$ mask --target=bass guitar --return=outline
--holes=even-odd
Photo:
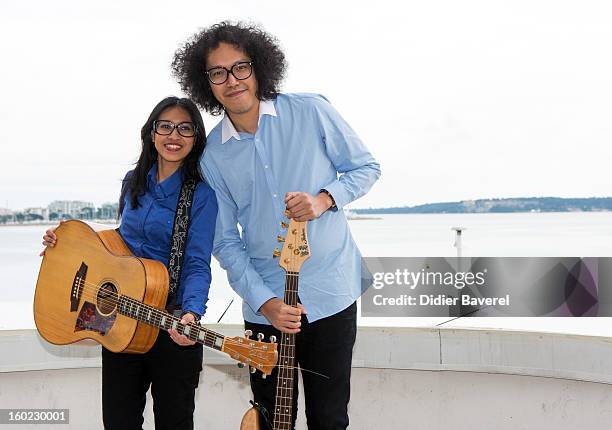
[[[295,379],[297,375],[295,363],[295,346],[296,334],[281,333],[278,369],[272,427],[273,430],[287,430],[292,428],[294,388]],[[285,242],[280,253],[275,252],[274,257],[280,257],[279,265],[285,270],[285,283],[284,302],[291,306],[298,307],[298,297],[299,272],[303,263],[310,257],[310,250],[307,237],[307,222],[299,222],[292,219],[288,226],[283,224],[288,230],[285,238],[278,237],[278,242]],[[256,404],[244,414],[240,430],[263,430],[268,428],[262,426],[260,406]]]

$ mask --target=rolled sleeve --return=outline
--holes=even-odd
[[[339,178],[322,187],[332,195],[338,209],[341,209],[348,204],[367,193],[380,176],[381,172],[379,163],[375,159],[351,127],[331,105],[324,97],[316,98],[314,104],[320,132],[328,156],[336,170],[340,174]]]

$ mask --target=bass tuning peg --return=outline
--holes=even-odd
[[[264,334],[262,333],[258,333],[257,336],[258,341],[262,341],[264,338]]]
[[[249,339],[252,334],[252,330],[246,329],[248,330],[245,330],[244,334],[247,339]]]
[[[271,334],[270,339],[269,337],[271,343],[276,343],[276,336],[272,335]]]

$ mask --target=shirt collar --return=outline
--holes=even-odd
[[[158,184],[157,181],[157,176],[158,166],[156,161],[148,172],[149,190],[156,196],[165,198],[176,193],[179,188],[182,184],[182,168],[177,169],[173,174],[166,178]]]
[[[237,140],[241,140],[238,132],[235,128],[228,115],[226,113],[222,120],[222,137],[221,142],[222,144],[226,143],[229,139],[233,137]],[[271,100],[261,100],[259,106],[259,117],[258,126],[261,121],[261,117],[264,115],[268,115],[276,117],[277,115],[274,105],[274,102]]]

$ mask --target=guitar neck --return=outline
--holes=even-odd
[[[296,334],[281,333],[280,349],[279,354],[277,382],[273,426],[273,430],[281,430],[291,428],[292,420],[293,390],[296,370],[295,367],[295,346]],[[284,299],[285,303],[292,306],[297,306],[298,302],[298,296],[299,272],[287,272]]]
[[[123,315],[163,330],[175,329],[181,334],[183,334],[190,339],[211,348],[222,351],[226,337],[213,331],[192,323],[188,324],[181,324],[181,318],[176,317],[166,312],[153,307],[127,296],[119,296],[118,312]]]

